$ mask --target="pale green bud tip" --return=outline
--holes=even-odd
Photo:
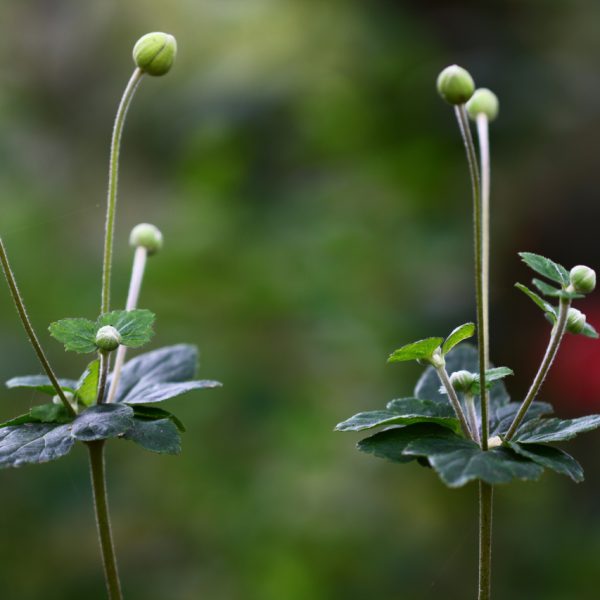
[[[455,372],[451,374],[450,379],[451,384],[456,391],[464,392],[469,391],[471,387],[475,380],[475,376],[470,372],[465,370],[461,370]]]
[[[453,105],[465,104],[472,96],[475,90],[475,85],[470,73],[457,65],[451,65],[443,70],[439,75],[437,79],[437,90],[444,100]]]
[[[136,65],[144,72],[154,76],[161,76],[167,73],[171,68],[174,62],[177,51],[177,46],[175,38],[170,34],[159,32],[153,32],[143,36],[138,40],[133,49],[133,59]]]
[[[134,247],[138,247],[140,246],[146,248],[148,254],[154,254],[162,248],[163,242],[163,238],[162,234],[158,228],[151,224],[145,223],[141,223],[133,228],[130,234],[130,245]]]
[[[480,113],[485,115],[490,122],[497,117],[499,109],[499,102],[497,96],[490,90],[486,88],[479,88],[474,93],[470,100],[468,101],[466,107],[469,115],[474,121]]]
[[[593,291],[596,285],[596,274],[594,270],[584,265],[577,265],[570,270],[570,282],[576,292],[585,294]]]
[[[110,352],[116,349],[121,344],[121,336],[117,329],[112,326],[107,325],[100,328],[96,334],[95,341],[97,347],[101,350]]]
[[[491,449],[502,446],[502,439],[498,436],[493,436],[488,439],[488,449]]]
[[[574,334],[578,334],[582,332],[585,326],[586,322],[586,316],[579,310],[574,308],[570,308],[568,312],[567,319],[567,331]]]

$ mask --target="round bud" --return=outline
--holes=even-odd
[[[582,312],[577,309],[573,308],[569,308],[567,316],[567,324],[566,328],[569,333],[578,334],[582,332],[585,326],[586,322],[586,316]]]
[[[480,88],[475,91],[473,95],[467,103],[466,107],[469,115],[474,120],[476,120],[479,114],[484,114],[490,122],[497,117],[499,109],[499,102],[497,96],[490,90],[486,88]]]
[[[498,436],[494,436],[488,439],[488,449],[491,449],[502,446],[502,439]]]
[[[142,246],[146,249],[149,255],[153,254],[162,248],[163,242],[163,238],[162,234],[158,228],[151,224],[145,223],[141,223],[133,228],[130,234],[130,245],[134,247]]]
[[[102,327],[96,332],[95,343],[100,350],[109,352],[114,350],[121,344],[121,336],[117,329],[112,326],[108,325]]]
[[[476,378],[474,374],[468,371],[464,370],[458,370],[460,371],[453,372],[450,377],[450,381],[452,385],[455,390],[461,392],[465,392],[469,391]]]
[[[433,353],[429,361],[432,366],[437,369],[441,368],[445,366],[445,360],[440,348],[438,347]]]
[[[174,62],[177,51],[177,46],[175,38],[172,35],[160,32],[152,32],[143,36],[138,40],[133,49],[133,59],[136,65],[144,72],[154,76],[161,76],[167,73],[171,68]]]
[[[475,91],[475,85],[470,73],[457,65],[451,65],[443,70],[439,75],[437,79],[437,89],[442,98],[451,104],[456,105],[463,104],[469,100]]]
[[[585,294],[593,291],[596,285],[596,274],[594,270],[584,265],[577,265],[570,270],[570,282],[576,292]]]

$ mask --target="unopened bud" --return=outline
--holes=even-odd
[[[437,369],[441,368],[445,366],[445,360],[440,348],[437,348],[433,353],[429,362]]]
[[[474,374],[468,371],[464,370],[460,370],[452,373],[450,377],[450,381],[454,389],[459,392],[469,392],[476,378]]]
[[[582,332],[585,326],[586,322],[586,316],[582,312],[577,309],[573,308],[569,308],[567,319],[567,324],[566,328],[569,333],[578,334]]]
[[[570,270],[570,282],[576,292],[585,294],[593,291],[596,285],[596,274],[594,270],[584,265],[577,265]]]
[[[115,350],[121,344],[121,336],[117,329],[112,326],[108,325],[100,328],[96,334],[95,343],[100,350],[108,352]]]
[[[479,114],[484,114],[490,122],[497,117],[499,109],[499,102],[497,96],[490,90],[486,88],[480,88],[475,91],[473,95],[467,103],[466,107],[469,115],[474,120],[476,120]]]
[[[475,90],[475,85],[470,73],[457,65],[452,65],[442,70],[437,79],[437,90],[444,100],[453,105],[465,104],[471,97]]]
[[[163,242],[163,236],[159,229],[153,225],[146,223],[141,223],[133,228],[130,234],[130,245],[134,247],[142,246],[146,249],[149,255],[153,254],[162,248]]]
[[[498,436],[494,436],[488,439],[488,449],[491,449],[502,446],[502,439]]]
[[[172,35],[160,32],[152,32],[141,37],[135,45],[133,49],[133,58],[136,65],[144,72],[154,76],[161,76],[167,73],[171,68],[174,62],[177,51],[177,46],[175,38]]]

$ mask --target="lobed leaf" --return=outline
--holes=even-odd
[[[96,326],[96,331],[102,327],[109,325],[114,327],[119,333],[121,337],[121,344],[133,348],[141,346],[148,342],[154,334],[152,327],[156,316],[151,311],[144,309],[135,309],[133,310],[121,310],[109,312],[102,315],[97,319]]]
[[[531,420],[520,427],[517,431],[513,441],[523,444],[544,443],[549,443],[569,440],[575,437],[580,433],[590,431],[600,426],[600,414],[595,414],[573,419],[562,420],[557,418],[541,419]]]
[[[181,439],[176,425],[168,418],[152,420],[134,418],[133,421],[133,426],[122,436],[126,439],[134,442],[146,449],[153,452],[165,454],[179,454],[181,451]]]
[[[133,409],[127,405],[110,403],[95,405],[87,409],[75,418],[72,424],[71,435],[76,439],[85,442],[118,437],[122,435],[133,427]]]
[[[519,402],[510,402],[509,404],[499,407],[490,413],[490,430],[492,435],[501,435],[506,433],[510,427],[521,405]],[[533,401],[529,407],[524,418],[524,423],[543,416],[548,415],[553,413],[553,406],[544,402]]]
[[[33,389],[49,395],[55,395],[56,391],[54,387],[47,376],[43,375],[30,375],[28,376],[20,376],[9,379],[5,384],[7,388],[20,388]],[[63,391],[65,391],[73,393],[77,385],[77,381],[69,379],[59,379],[58,382]]]
[[[570,282],[568,271],[561,265],[547,258],[540,255],[528,252],[519,252],[519,255],[522,259],[532,270],[563,286],[568,286]]]
[[[49,329],[51,335],[64,345],[66,351],[73,351],[79,353],[88,353],[93,352],[97,349],[95,343],[95,337],[97,329],[96,324],[92,321],[82,318],[66,318],[50,324]]]
[[[439,348],[443,341],[443,338],[435,337],[431,337],[404,346],[394,351],[388,359],[388,362],[398,362],[414,360],[430,359],[437,348]]]
[[[574,482],[578,483],[584,480],[583,470],[580,464],[569,454],[558,448],[541,444],[531,444],[523,445],[513,442],[508,442],[509,447],[518,454],[527,458],[535,462],[543,467],[548,468],[560,474],[570,477]]]
[[[445,355],[460,342],[473,336],[475,331],[475,323],[466,323],[454,329],[446,339],[443,344],[442,349],[442,353]]]

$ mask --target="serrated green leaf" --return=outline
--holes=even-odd
[[[75,439],[85,442],[118,437],[133,427],[133,409],[127,405],[110,403],[112,404],[102,404],[93,406],[80,413],[73,422],[71,433]]]
[[[154,334],[152,327],[156,316],[151,311],[144,309],[135,309],[127,311],[123,310],[110,312],[100,316],[97,321],[97,330],[101,327],[109,325],[114,327],[119,333],[121,337],[121,344],[130,347],[138,347],[143,345],[149,341]]]
[[[456,432],[460,432],[460,425],[450,405],[445,405],[415,398],[396,399],[388,403],[386,410],[381,410],[359,413],[336,426],[335,431],[361,431],[385,425],[409,425],[419,423],[434,423],[450,429]]]
[[[157,420],[168,418],[172,421],[180,432],[185,432],[186,430],[184,425],[181,420],[172,413],[161,408],[152,406],[136,405],[132,405],[134,412],[134,416],[136,419]]]
[[[427,338],[404,346],[394,351],[388,359],[388,362],[395,362],[430,359],[436,349],[440,347],[443,341],[443,338],[434,337],[430,338]]]
[[[475,331],[475,323],[466,323],[454,329],[446,339],[443,344],[441,353],[445,355],[460,342],[473,336]]]
[[[573,419],[562,420],[557,418],[541,419],[532,420],[520,427],[515,434],[513,441],[523,444],[542,443],[549,443],[569,440],[575,437],[580,433],[586,432],[600,427],[600,415],[596,414]]]
[[[96,359],[89,364],[79,380],[76,387],[75,392],[76,397],[86,406],[90,406],[96,402],[98,390],[99,374],[99,360]]]
[[[579,334],[587,337],[596,339],[600,336],[599,335],[595,328],[590,324],[586,322],[583,331]]]
[[[510,402],[509,404],[499,407],[490,413],[490,427],[491,435],[501,435],[507,432],[521,406],[520,402]],[[553,406],[547,403],[534,401],[531,404],[524,417],[524,423],[542,416],[548,415],[553,413]]]
[[[27,423],[16,427],[7,427],[0,429],[0,468],[21,466],[25,464],[42,463],[57,459],[67,454],[72,448],[74,441],[69,430],[70,425],[62,424]]]
[[[569,273],[563,266],[547,258],[540,255],[528,252],[520,252],[519,255],[526,264],[534,271],[563,286],[568,286],[570,282],[569,279]]]
[[[139,419],[135,418],[132,427],[122,436],[126,439],[134,442],[146,449],[153,452],[167,454],[179,454],[181,451],[181,442],[179,433],[174,423],[168,418],[156,420]]]
[[[534,278],[532,282],[543,295],[550,297],[565,298],[570,300],[583,298],[585,295],[574,292],[570,292],[566,290],[556,288],[552,286],[541,280]]]
[[[80,353],[86,353],[93,352],[97,349],[95,343],[95,337],[97,329],[96,324],[92,321],[82,318],[68,318],[52,323],[49,327],[50,334],[60,342],[64,344],[65,350]]]
[[[584,480],[583,470],[580,464],[569,454],[558,448],[541,444],[531,444],[523,445],[513,442],[508,442],[509,447],[517,453],[535,462],[543,467],[550,469],[560,474],[568,476],[574,481],[578,483]]]
[[[543,299],[538,295],[524,285],[516,282],[515,287],[521,291],[525,294],[540,308],[549,316],[552,323],[555,323],[557,320],[557,313],[555,308],[549,303]]]
[[[56,391],[48,377],[44,375],[31,375],[27,376],[21,376],[12,378],[5,383],[7,388],[20,388],[33,389],[52,396],[56,394]],[[63,391],[69,392],[73,393],[77,384],[76,380],[66,379],[59,379],[58,381]]]

